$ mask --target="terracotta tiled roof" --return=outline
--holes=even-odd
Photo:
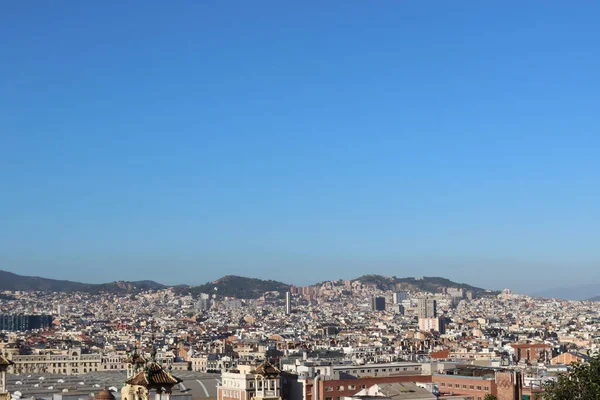
[[[277,376],[280,374],[280,370],[275,367],[270,363],[268,361],[264,361],[263,363],[258,366],[257,367],[252,373],[257,375],[270,376]]]
[[[115,400],[115,397],[110,390],[106,389],[105,389],[96,394],[95,399],[96,400]]]
[[[163,369],[158,363],[152,361],[146,364],[146,366],[143,371],[125,381],[126,384],[143,386],[147,388],[151,387],[172,386],[183,381]]]
[[[441,350],[439,351],[431,352],[430,355],[432,358],[439,359],[448,359],[449,357],[450,351],[448,350]]]

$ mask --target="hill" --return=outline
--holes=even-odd
[[[600,302],[600,295],[598,296],[597,296],[587,299],[587,301],[591,301]]]
[[[280,282],[272,280],[263,280],[255,278],[251,278],[232,275],[227,275],[217,280],[198,286],[178,286],[173,289],[182,294],[189,293],[196,296],[201,293],[216,294],[222,296],[233,297],[245,299],[252,299],[260,297],[265,292],[274,291],[285,292],[289,290],[290,285]]]
[[[57,280],[38,277],[24,276],[9,272],[0,270],[0,290],[23,291],[51,291],[60,292],[81,291],[86,289],[89,285],[82,283],[65,280]]]
[[[128,282],[122,281],[99,284],[92,284],[63,280],[58,280],[38,277],[24,276],[6,271],[0,270],[0,290],[21,291],[39,291],[62,292],[74,292],[78,291],[82,292],[95,293],[105,292],[112,293],[134,293],[145,290],[166,288],[167,286],[151,281],[146,281]]]
[[[137,281],[131,282],[121,281],[99,284],[92,284],[63,280],[57,280],[38,277],[23,276],[9,272],[0,270],[0,290],[23,291],[85,292],[90,293],[111,293],[116,294],[139,293],[139,291],[164,289],[170,287],[151,281]],[[267,292],[276,291],[282,293],[290,289],[291,285],[273,280],[266,280],[232,275],[228,275],[216,280],[198,286],[180,285],[171,287],[175,292],[183,295],[190,294],[197,297],[200,293],[215,294],[219,296],[233,297],[243,299],[255,299]],[[448,279],[439,277],[407,278],[388,277],[379,275],[365,275],[354,280],[373,285],[382,290],[405,290],[438,293],[444,288],[453,287],[472,291],[475,297],[497,294],[493,292],[466,284],[454,282]]]
[[[568,300],[584,300],[599,296],[600,290],[600,284],[588,284],[584,285],[568,287],[554,288],[535,292],[530,294],[534,297],[553,298]]]
[[[381,290],[401,290],[420,291],[434,293],[440,293],[442,289],[451,287],[464,289],[466,291],[471,291],[475,297],[479,297],[485,295],[497,294],[498,292],[491,291],[463,283],[454,282],[446,278],[438,277],[423,277],[419,278],[409,277],[405,278],[389,277],[378,275],[363,275],[353,281],[359,281],[364,284],[370,284],[375,286]]]

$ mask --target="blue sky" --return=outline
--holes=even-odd
[[[531,1],[354,1],[273,1],[190,1],[6,3],[0,14],[0,254],[0,269],[26,274],[94,282],[148,278],[167,283],[201,283],[231,273],[301,284],[373,273],[402,276],[440,276],[492,288],[511,287],[518,290],[598,282],[600,201],[600,57],[598,50],[600,7],[599,2]]]

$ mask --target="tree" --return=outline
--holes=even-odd
[[[492,394],[486,394],[484,398],[484,400],[498,400],[498,397],[496,395]]]
[[[600,353],[591,358],[585,363],[572,363],[569,374],[563,374],[559,375],[556,381],[552,381],[547,383],[544,388],[544,400],[600,400]]]

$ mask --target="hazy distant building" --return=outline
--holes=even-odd
[[[285,311],[287,315],[290,315],[292,313],[291,294],[290,292],[286,292],[285,301]]]
[[[394,314],[395,313],[402,315],[405,315],[405,307],[401,304],[394,304],[393,307]]]
[[[464,289],[460,288],[447,288],[447,294],[451,296],[452,297],[460,298],[464,298],[465,294],[465,293]]]
[[[408,299],[402,301],[401,304],[405,309],[405,310],[409,309],[413,309],[417,307],[418,303],[415,299]]]
[[[404,291],[399,291],[393,294],[393,304],[399,304],[403,301],[408,299],[408,292]]]
[[[64,316],[67,310],[67,307],[64,305],[58,305],[57,308],[57,315],[60,316]]]
[[[0,315],[0,331],[4,330],[7,331],[23,331],[39,329],[47,329],[52,325],[53,319],[51,315]]]
[[[200,311],[205,311],[209,310],[211,305],[210,300],[210,295],[205,293],[201,293],[198,301],[196,305],[197,310]]]
[[[437,317],[437,303],[435,299],[423,298],[418,300],[418,315],[419,319],[424,318],[433,318]]]
[[[430,317],[424,318],[419,318],[419,329],[426,332],[433,331],[439,332],[441,334],[445,334],[445,322],[444,318]]]
[[[375,296],[374,295],[371,299],[371,311],[384,311],[385,309],[385,297]]]
[[[241,300],[239,299],[231,299],[227,300],[224,300],[223,302],[223,306],[228,309],[237,309],[241,308],[243,304]]]
[[[319,330],[322,336],[326,337],[331,336],[335,336],[338,332],[338,330],[336,326],[332,325],[329,325],[324,327]]]

